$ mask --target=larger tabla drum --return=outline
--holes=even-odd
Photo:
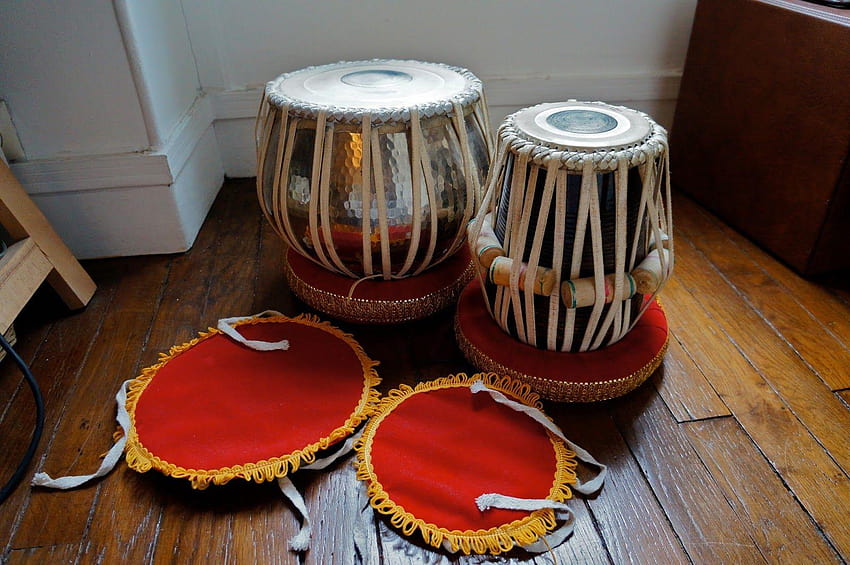
[[[352,278],[377,276],[386,280],[416,275],[451,257],[463,245],[467,221],[472,217],[489,162],[489,129],[481,82],[466,69],[418,61],[374,60],[340,63],[308,68],[283,75],[267,84],[258,121],[258,197],[268,220],[297,253],[334,273]]]

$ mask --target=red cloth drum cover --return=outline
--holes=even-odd
[[[563,501],[572,497],[569,485],[575,482],[575,455],[563,442],[531,418],[497,402],[488,394],[474,394],[469,388],[476,380],[516,401],[540,409],[538,398],[529,387],[511,379],[493,374],[460,375],[419,384],[414,388],[405,385],[383,397],[355,447],[358,451],[358,478],[365,481],[372,506],[406,535],[420,534],[426,543],[435,547],[447,546],[463,553],[500,553],[518,545],[529,545],[556,527],[553,510],[522,511],[499,509],[478,510],[475,498],[486,493],[495,493],[518,498]]]
[[[490,315],[481,294],[480,281],[476,278],[464,289],[459,300],[455,321],[455,329],[460,347],[472,364],[480,369],[509,375],[528,384],[543,397],[552,400],[585,402],[612,398],[629,392],[646,380],[660,364],[667,349],[668,327],[665,314],[658,302],[653,302],[631,331],[615,344],[597,350],[580,353],[565,353],[540,349],[521,342],[502,331]]]
[[[257,351],[238,343],[214,329],[162,356],[159,363],[144,370],[129,386],[127,406],[131,419],[126,451],[127,465],[143,473],[152,468],[174,477],[188,478],[197,489],[239,478],[261,482],[277,479],[314,460],[317,453],[345,439],[371,413],[377,400],[375,362],[368,358],[354,339],[325,322],[306,316],[295,317],[252,318],[236,325],[246,339],[272,342],[288,339],[291,347],[285,351]]]

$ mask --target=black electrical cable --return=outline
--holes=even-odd
[[[0,334],[0,346],[17,365],[23,374],[32,392],[36,406],[36,422],[30,443],[26,452],[12,476],[0,491],[0,505],[4,502],[22,479],[29,465],[33,458],[41,437],[44,425],[44,409],[43,400],[40,389],[28,366],[8,342],[2,334]]]

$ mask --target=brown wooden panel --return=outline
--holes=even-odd
[[[802,507],[793,497],[747,435],[733,419],[724,418],[690,423],[685,426],[692,443],[712,476],[720,487],[720,491],[709,496],[723,496],[733,507],[766,559],[772,563],[839,563],[838,557]],[[782,516],[782,529],[774,527],[778,516]]]
[[[606,483],[599,494],[586,500],[611,560],[616,563],[688,563],[685,550],[640,467],[613,421],[610,408],[603,404],[582,406],[551,403],[546,410],[570,440],[581,446],[609,468]],[[582,554],[592,555],[599,553],[592,544]],[[642,389],[655,390],[645,385]],[[583,562],[579,559],[570,562]]]
[[[760,563],[765,561],[743,523],[725,499],[709,495],[720,488],[709,474],[691,445],[683,429],[675,421],[652,387],[643,387],[634,392],[629,402],[618,403],[614,410],[616,422],[691,560],[696,563]]]
[[[850,350],[847,343],[837,339],[825,327],[819,328],[820,323],[791,292],[764,270],[739,247],[734,240],[728,237],[687,198],[676,198],[675,203],[676,209],[683,212],[676,226],[713,263],[723,276],[735,289],[738,295],[749,303],[777,334],[781,335],[832,390],[850,387]],[[850,309],[844,308],[845,317],[850,318]]]
[[[829,208],[840,204],[850,187],[841,177],[850,149],[850,99],[835,96],[835,86],[850,80],[850,19],[845,12],[804,2],[767,0],[701,0],[697,6],[671,137],[671,153],[675,162],[673,181],[727,221],[756,240],[799,271],[811,273],[850,266],[850,238],[822,240],[823,233],[849,227],[846,209],[836,214]],[[835,249],[821,250],[823,244],[838,245]]]
[[[850,498],[850,482],[843,471],[816,440],[775,391],[751,364],[745,353],[740,350],[736,338],[727,334],[713,309],[699,303],[683,284],[692,278],[685,275],[688,253],[678,264],[678,275],[669,280],[665,290],[671,328],[738,420],[774,468],[843,555],[850,555],[850,531],[844,510],[835,506],[834,501]],[[810,373],[798,377],[819,381]],[[696,268],[694,276],[701,277],[705,274]]]
[[[731,415],[729,410],[700,370],[683,349],[676,336],[671,333],[668,342],[668,349],[661,367],[653,375],[652,382],[678,422]]]

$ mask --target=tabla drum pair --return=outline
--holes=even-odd
[[[257,123],[258,197],[267,219],[289,246],[286,277],[296,294],[310,305],[342,319],[375,323],[417,319],[453,302],[474,271],[465,246],[466,225],[473,216],[488,169],[492,143],[482,83],[466,69],[419,61],[371,60],[311,67],[283,75],[267,84]]]
[[[573,102],[541,104],[515,112],[500,126],[498,148],[482,204],[469,230],[470,246],[479,264],[480,278],[461,296],[456,323],[459,342],[467,357],[480,368],[512,375],[526,381],[547,398],[574,401],[598,400],[620,395],[641,384],[657,367],[667,347],[667,320],[654,298],[672,271],[673,253],[669,160],[666,131],[643,112],[602,103]]]

